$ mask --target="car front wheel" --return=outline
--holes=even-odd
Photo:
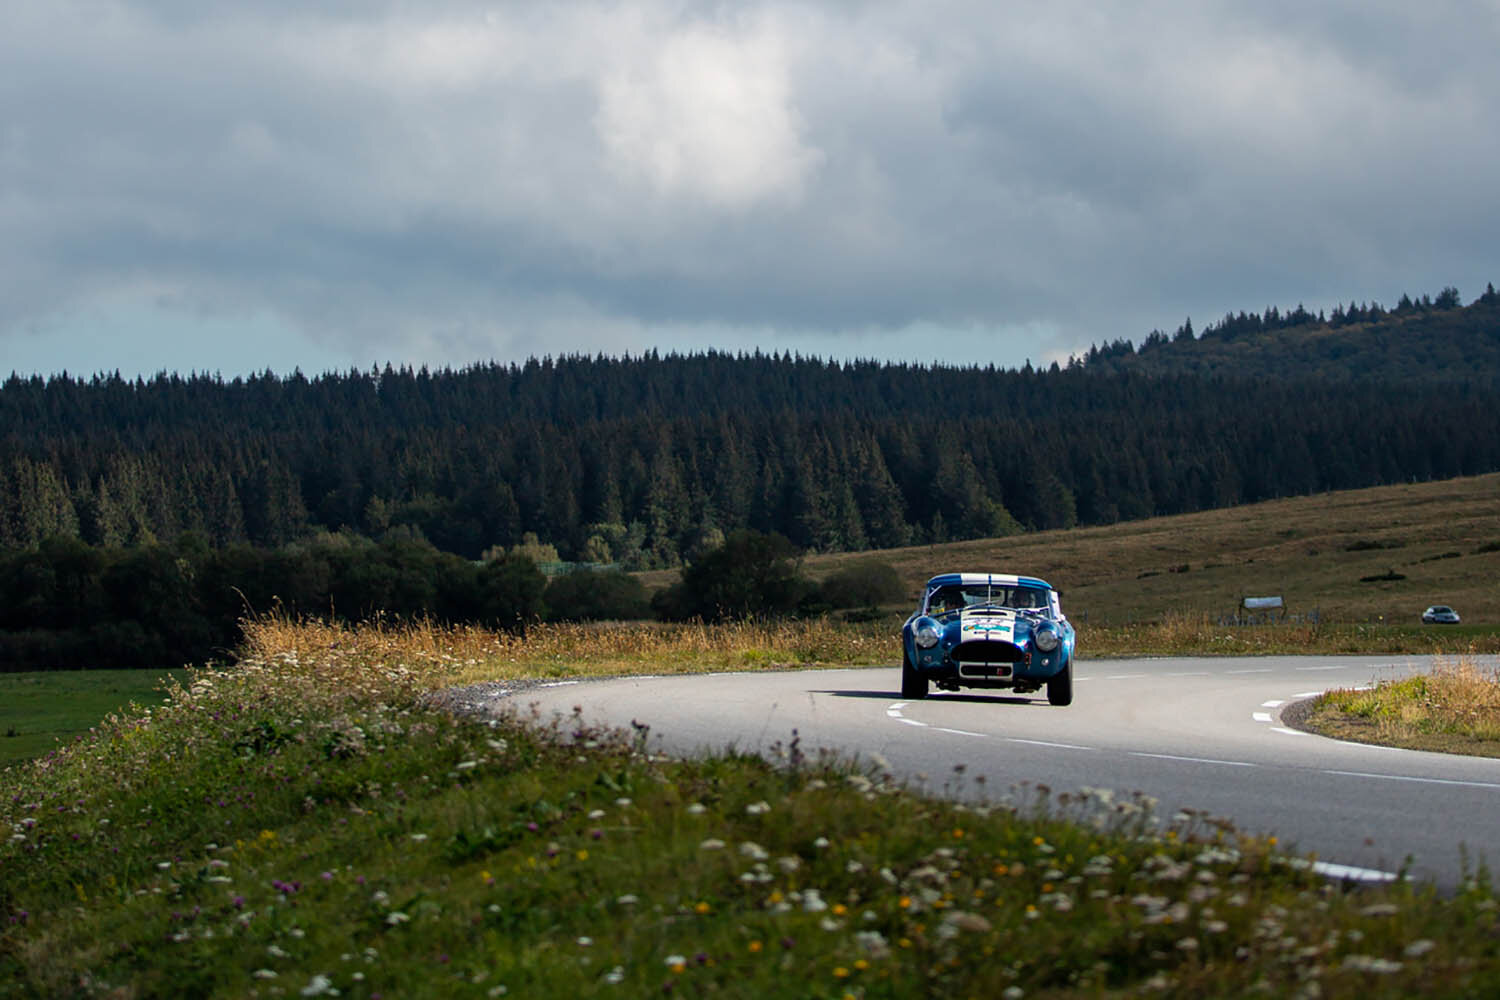
[[[925,698],[929,692],[929,679],[917,671],[908,658],[904,654],[901,679],[901,696],[905,699],[916,700]]]
[[[1063,670],[1047,681],[1047,697],[1050,704],[1056,706],[1066,706],[1072,703],[1072,665],[1070,661]]]

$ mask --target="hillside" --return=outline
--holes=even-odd
[[[1274,377],[1311,377],[1327,380],[1367,379],[1392,381],[1494,379],[1500,376],[1500,297],[1491,286],[1469,305],[1461,306],[1457,291],[1449,288],[1435,298],[1402,296],[1396,307],[1388,310],[1378,304],[1337,306],[1330,315],[1310,313],[1300,305],[1288,311],[1271,308],[1260,314],[1228,314],[1195,334],[1190,319],[1171,336],[1155,330],[1138,346],[1123,340],[1094,348],[1083,361],[1094,372],[1132,372],[1159,375],[1224,375]]]
[[[922,582],[935,573],[959,570],[1014,572],[1039,575],[1064,591],[1064,606],[1074,619],[1101,625],[1160,619],[1168,613],[1232,615],[1243,596],[1283,595],[1290,615],[1319,612],[1324,621],[1414,623],[1429,604],[1446,603],[1458,608],[1466,624],[1500,623],[1500,474],[1438,482],[1400,485],[1277,500],[1234,508],[1095,527],[854,554],[808,555],[802,569],[815,580],[863,563],[884,562],[895,566],[915,599]],[[663,586],[676,576],[672,572],[642,574],[649,586]],[[1394,572],[1404,579],[1365,582],[1360,579]]]

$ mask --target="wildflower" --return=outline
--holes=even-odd
[[[991,925],[987,919],[980,915],[963,911],[954,910],[947,913],[944,917],[944,926],[950,926],[960,931],[980,933],[990,931]]]
[[[394,926],[410,921],[410,917],[406,913],[399,911],[393,911],[387,915],[385,922],[389,925]]]
[[[638,897],[634,894],[625,894],[617,897],[616,901],[617,905],[626,906],[635,905],[638,901]]]
[[[1426,954],[1435,947],[1435,942],[1429,939],[1420,939],[1408,945],[1404,950],[1405,957],[1410,958],[1417,958]]]
[[[578,861],[586,861],[589,856],[589,852],[585,849],[578,849],[576,852],[576,857]]]
[[[1395,916],[1399,911],[1396,905],[1388,903],[1381,903],[1367,906],[1361,910],[1361,915],[1369,917],[1374,917]]]
[[[1364,972],[1379,974],[1392,974],[1400,971],[1403,967],[1402,963],[1365,955],[1352,954],[1344,956],[1343,968]]]
[[[589,819],[594,820],[602,818],[606,815],[605,811],[601,809],[594,809],[587,814]]]
[[[474,768],[477,766],[477,761],[472,760],[469,760],[458,763],[456,766],[456,770],[466,770]]]
[[[753,842],[746,841],[741,844],[739,848],[739,853],[743,856],[755,861],[761,861],[766,860],[769,856],[768,852],[761,846]]]
[[[691,815],[701,815],[707,811],[705,806],[697,801],[688,805],[685,811]]]
[[[1018,986],[1013,985],[1006,988],[1001,994],[1002,1000],[1021,1000],[1025,995],[1024,990]]]
[[[833,969],[833,975],[837,978],[846,978],[851,974],[846,967],[840,966]]]
[[[817,912],[822,912],[828,909],[828,905],[821,897],[818,890],[814,889],[809,889],[803,892],[802,902],[804,911],[812,913]]]
[[[618,807],[623,808],[629,807],[632,803],[632,799],[625,797],[621,797],[614,800],[614,804]]]
[[[677,954],[667,956],[665,960],[667,967],[674,973],[680,974],[685,970],[687,961],[685,957]]]
[[[321,996],[331,994],[336,994],[330,978],[322,974],[316,974],[307,986],[300,991],[302,996]]]
[[[617,965],[607,972],[602,978],[605,983],[611,985],[617,985],[623,981],[625,977],[625,973],[623,967]]]
[[[761,815],[767,813],[771,810],[770,804],[763,800],[762,801],[750,804],[745,807],[745,812],[750,815]]]
[[[700,901],[694,905],[694,912],[700,915],[705,915],[711,912],[711,905],[705,901]]]
[[[289,953],[275,944],[272,944],[267,947],[267,953],[270,957],[277,958],[284,958],[289,957]]]
[[[748,950],[753,954],[759,954],[763,949],[763,942],[757,939],[748,943]]]
[[[586,948],[592,946],[593,942],[592,938],[588,936],[579,936],[576,942],[580,947]]]
[[[421,842],[427,840],[428,838],[427,834],[423,833],[414,833],[410,835],[410,839],[414,841]]]
[[[709,838],[701,842],[699,846],[700,850],[719,850],[725,847],[725,842],[717,838]]]
[[[785,873],[790,874],[795,872],[801,868],[801,862],[799,858],[792,856],[784,856],[777,859],[777,866]]]
[[[276,971],[266,968],[261,968],[252,972],[252,978],[259,979],[272,979],[277,978],[278,974]]]
[[[820,836],[813,842],[815,847],[820,849],[827,848],[830,843],[826,837]]]

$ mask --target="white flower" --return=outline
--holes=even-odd
[[[283,958],[288,957],[289,953],[275,944],[273,944],[267,947],[267,954],[274,958]]]
[[[1412,958],[1417,958],[1430,952],[1435,946],[1435,942],[1429,939],[1419,939],[1408,945],[1404,950],[1405,957]]]
[[[700,815],[706,812],[706,808],[702,803],[695,802],[688,805],[685,810],[689,815]]]
[[[611,985],[616,985],[622,982],[625,977],[625,973],[623,967],[617,965],[610,970],[602,977],[604,982]]]
[[[616,898],[616,904],[623,906],[635,905],[639,900],[635,894],[624,894]]]
[[[717,850],[725,848],[725,842],[717,838],[708,838],[701,842],[699,846],[700,850]]]
[[[595,820],[602,818],[606,815],[605,811],[601,809],[596,809],[588,812],[588,819]]]
[[[750,804],[745,807],[745,812],[750,815],[761,815],[767,813],[771,810],[770,804],[763,800],[762,801]]]
[[[393,911],[387,915],[385,922],[389,925],[393,926],[410,921],[410,917],[402,911]]]
[[[756,843],[747,841],[742,843],[739,847],[739,853],[743,856],[755,861],[761,861],[766,860],[769,856],[768,852],[760,845]]]
[[[418,842],[425,841],[429,837],[424,833],[414,833],[410,835],[410,839]]]
[[[471,760],[461,762],[456,765],[456,770],[465,770],[475,768],[477,765],[477,761]]]
[[[261,979],[272,979],[277,978],[278,974],[276,971],[265,968],[261,968],[252,972],[252,978]]]
[[[301,995],[309,996],[337,995],[337,991],[333,987],[331,979],[324,974],[316,974],[307,986],[301,990]]]
[[[629,807],[632,803],[632,799],[625,797],[621,797],[616,799],[614,803],[617,807],[624,808]]]

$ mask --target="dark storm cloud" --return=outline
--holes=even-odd
[[[936,356],[926,338],[974,340],[970,355],[1013,364],[1225,311],[1415,294],[1455,283],[1469,297],[1498,275],[1492,165],[1500,159],[1496,4],[1028,3],[378,3],[210,3],[175,0],[17,0],[0,18],[0,344],[34,330],[66,331],[77,316],[128,306],[276,318],[353,363],[388,357],[453,362],[548,352],[757,345],[825,353]]]

